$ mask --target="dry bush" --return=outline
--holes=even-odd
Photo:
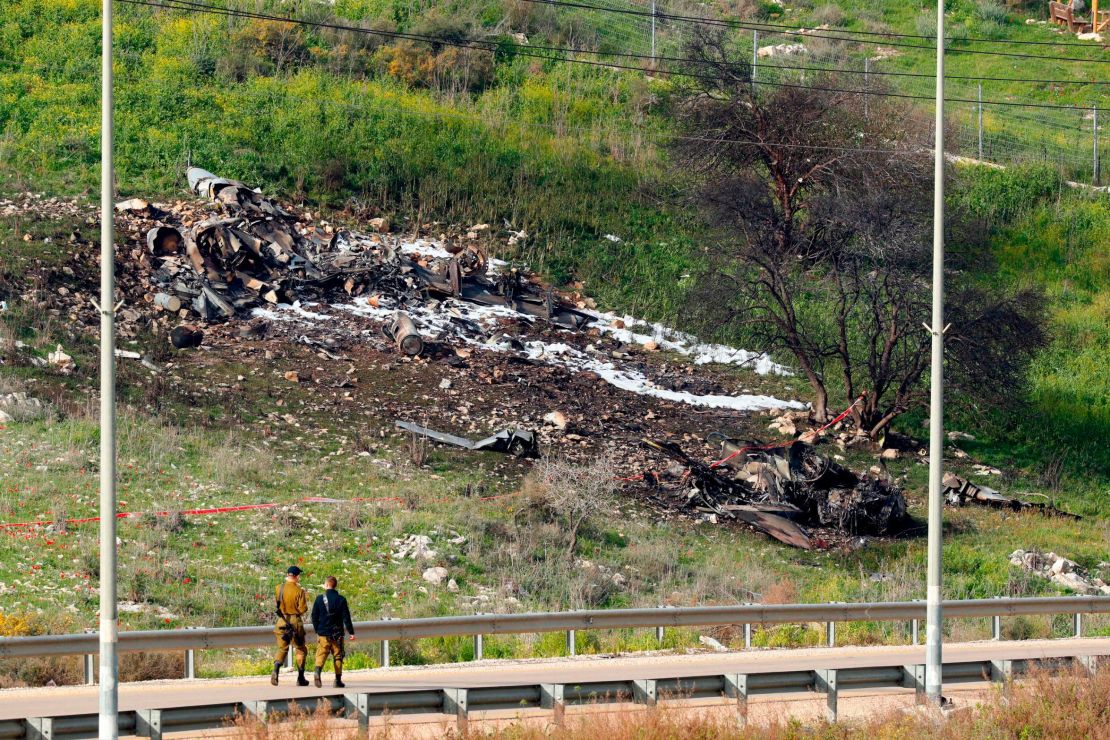
[[[573,554],[582,528],[591,517],[600,517],[611,512],[613,507],[612,497],[616,487],[615,476],[616,465],[611,452],[603,452],[586,465],[578,465],[558,458],[544,459],[537,463],[532,472],[525,480],[523,490],[530,508],[539,512],[549,521],[558,523],[565,533],[567,554]]]
[[[230,725],[233,737],[245,740],[327,740],[353,737],[350,729],[337,726],[326,702],[319,702],[313,711],[296,705],[288,714],[273,714],[268,716],[266,720],[260,720],[256,715],[239,715]]]
[[[409,460],[415,467],[421,467],[426,464],[429,454],[429,444],[427,436],[411,433],[408,439],[407,448]]]
[[[334,506],[330,512],[329,521],[330,529],[337,532],[354,531],[360,530],[364,526],[365,518],[362,505],[358,502],[348,501]]]
[[[126,682],[146,681],[164,679],[177,679],[184,677],[184,654],[180,652],[169,653],[153,652],[143,652],[131,653],[120,653],[120,680]]]
[[[825,24],[832,27],[840,26],[844,23],[845,17],[844,11],[837,5],[829,3],[816,8],[813,12],[814,20],[819,24]]]

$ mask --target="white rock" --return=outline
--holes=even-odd
[[[892,460],[900,458],[900,453],[897,449],[890,448],[882,450],[880,457],[885,460]]]
[[[454,578],[448,580],[447,586],[447,590],[452,593],[456,593],[459,592],[459,586]]]
[[[712,637],[703,635],[699,636],[699,643],[718,652],[728,652],[728,648]]]
[[[13,423],[14,419],[4,411],[0,408],[0,424]]]
[[[65,374],[72,372],[75,367],[75,363],[72,357],[63,351],[62,344],[57,344],[55,352],[48,353],[47,362],[61,372]]]
[[[446,568],[439,566],[426,569],[422,575],[423,580],[434,585],[438,585],[448,578],[448,572]]]
[[[543,421],[561,430],[566,429],[568,422],[566,414],[561,411],[556,410],[548,413],[543,417]]]

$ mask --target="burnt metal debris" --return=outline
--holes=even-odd
[[[805,527],[825,527],[847,534],[889,534],[896,531],[908,515],[903,491],[885,479],[866,474],[858,475],[819,453],[810,445],[797,441],[779,446],[748,444],[725,438],[722,444],[725,460],[713,465],[690,457],[676,443],[644,440],[645,445],[679,462],[689,472],[682,478],[686,486],[684,505],[691,510],[718,518],[744,521],[787,544],[806,549],[814,547],[813,539]]]
[[[413,423],[397,420],[396,426],[417,435],[426,437],[445,444],[473,451],[490,451],[504,453],[519,457],[539,457],[538,441],[534,432],[517,429],[506,429],[484,439],[476,441],[450,434],[433,430]]]
[[[340,229],[309,227],[257,190],[195,167],[186,172],[190,188],[219,205],[222,215],[191,224],[161,222],[147,233],[147,247],[155,268],[150,278],[156,293],[164,294],[163,309],[169,298],[176,298],[180,317],[211,323],[230,319],[258,306],[341,296],[380,295],[393,299],[400,307],[427,296],[448,297],[493,306],[504,306],[564,328],[579,329],[591,322],[593,317],[566,304],[554,292],[539,285],[515,269],[493,271],[481,250],[474,245],[435,261],[408,257],[379,235],[360,235]],[[404,353],[413,354],[414,341],[399,342]],[[131,211],[149,205],[144,202],[119,204]]]
[[[1000,509],[1008,509],[1014,511],[1036,511],[1047,515],[1058,516],[1079,520],[1080,516],[1059,510],[1052,502],[1030,502],[1006,496],[991,488],[976,483],[947,472],[942,479],[947,504],[954,506],[962,506],[969,503]]]

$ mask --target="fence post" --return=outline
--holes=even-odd
[[[864,89],[868,92],[870,89],[869,81],[870,65],[870,57],[864,59]],[[869,118],[869,103],[870,95],[864,94],[864,100],[865,118]]]
[[[982,91],[982,84],[979,82],[978,89],[978,158],[981,162],[983,159],[983,114]]]
[[[751,91],[753,96],[755,95],[756,87],[756,76],[758,52],[758,30],[753,30],[753,42],[752,61],[750,73],[751,83]]]
[[[1096,104],[1093,109],[1092,137],[1093,141],[1093,184],[1097,186],[1100,184],[1100,166],[1099,157],[1098,134],[1098,108]]]
[[[566,649],[567,655],[572,657],[576,655],[576,635],[575,630],[571,629],[566,631]]]

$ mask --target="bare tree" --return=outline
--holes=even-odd
[[[696,197],[717,237],[706,247],[707,266],[699,281],[701,317],[724,331],[740,332],[766,349],[789,352],[812,388],[813,415],[816,421],[828,420],[830,387],[862,402],[852,409],[857,426],[871,435],[879,434],[898,416],[922,400],[921,376],[928,365],[928,337],[921,325],[929,317],[931,198],[928,132],[908,105],[881,98],[865,100],[855,83],[824,75],[757,90],[748,64],[721,33],[696,34],[688,50],[691,83],[674,94],[673,110],[680,132],[673,146],[677,166],[697,181]],[[1013,387],[1032,351],[1044,342],[1036,294],[1006,295],[977,286],[963,270],[952,270],[950,297],[952,325],[949,360],[981,375],[980,379]]]
[[[588,464],[577,465],[563,459],[544,459],[537,462],[533,471],[526,480],[524,489],[534,506],[543,511],[549,520],[558,523],[566,539],[566,553],[572,556],[577,546],[578,538],[583,527],[591,518],[599,518],[613,511],[613,493],[616,488],[614,473],[616,466],[611,452],[602,452]]]

